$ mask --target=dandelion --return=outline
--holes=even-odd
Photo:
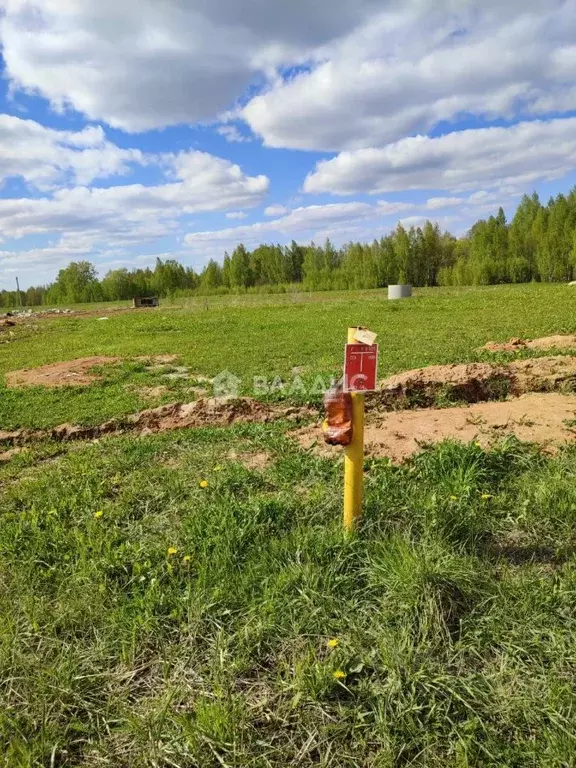
[[[103,517],[103,513],[104,514],[102,510],[99,510],[94,513],[94,517],[95,519],[99,519]]]
[[[450,498],[450,500],[455,501],[457,500],[457,496],[453,495],[451,495]]]
[[[342,670],[337,670],[333,672],[333,678],[336,680],[341,680],[345,678],[346,677],[346,673]]]
[[[336,648],[339,644],[339,640],[337,638],[333,638],[327,641],[329,642],[327,643],[328,647],[332,649]]]
[[[189,563],[191,560],[191,555],[185,555],[182,560],[185,564]]]
[[[167,553],[169,557],[177,554],[178,550],[177,549],[173,547],[169,547],[167,551]]]
[[[481,499],[483,500],[487,500],[491,498],[492,498],[491,494],[485,493],[481,495]]]
[[[199,484],[200,488],[204,489],[208,487],[208,481],[206,480],[201,480]]]

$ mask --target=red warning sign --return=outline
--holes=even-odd
[[[358,343],[359,344],[346,344],[345,351],[344,386],[344,391],[351,392],[363,392],[376,390],[377,382],[378,344],[370,345]]]

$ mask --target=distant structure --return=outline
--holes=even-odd
[[[398,284],[394,285],[388,285],[388,299],[393,300],[409,298],[412,296],[412,286],[408,284]]]
[[[138,308],[159,307],[159,301],[158,297],[134,297],[133,300],[133,308]]]

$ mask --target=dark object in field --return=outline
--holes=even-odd
[[[133,307],[136,308],[159,307],[159,299],[156,297],[134,297],[133,300]]]
[[[340,445],[345,446],[350,444],[353,434],[352,411],[352,399],[351,394],[343,391],[342,384],[340,383],[330,388],[325,394],[324,401],[327,417],[323,425],[324,441],[330,445]]]

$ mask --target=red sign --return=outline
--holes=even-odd
[[[378,354],[378,344],[370,345],[358,343],[346,344],[345,351],[344,391],[351,392],[363,392],[376,390]]]

